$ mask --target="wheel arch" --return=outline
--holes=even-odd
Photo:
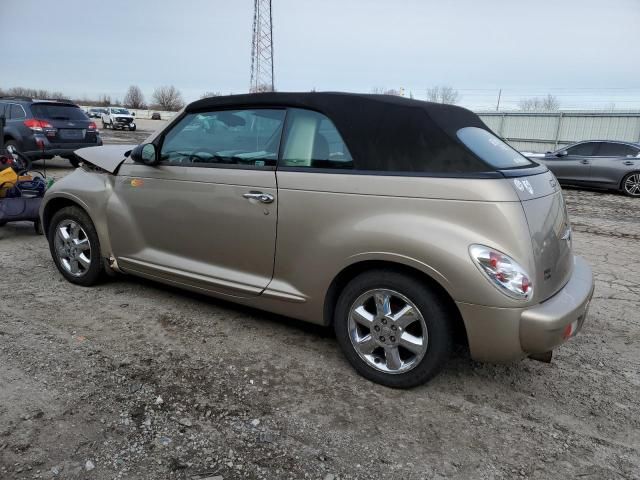
[[[636,174],[640,174],[640,170],[632,170],[630,171],[625,173],[622,177],[619,184],[619,190],[624,193],[625,192],[624,187],[625,180],[631,175]]]
[[[4,140],[4,144],[9,141],[14,141],[19,143],[19,140],[13,135],[9,133],[5,132],[3,142]]]
[[[362,260],[351,264],[342,269],[334,278],[330,284],[324,299],[323,317],[324,325],[332,325],[334,320],[334,310],[341,291],[352,279],[364,272],[377,269],[390,269],[413,278],[417,281],[427,285],[436,292],[443,302],[451,317],[456,341],[467,346],[468,340],[466,329],[462,316],[455,302],[449,292],[437,281],[430,275],[416,267],[390,260]]]
[[[41,216],[42,226],[44,231],[44,235],[48,238],[48,232],[51,220],[57,211],[58,211],[65,207],[74,206],[82,209],[95,225],[95,222],[90,213],[88,208],[82,202],[77,199],[64,196],[58,196],[53,198],[52,198],[45,203],[42,209]]]

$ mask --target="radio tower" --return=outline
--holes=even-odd
[[[271,0],[254,0],[254,14],[253,25],[251,69],[250,92],[255,92],[274,91],[273,45],[272,36],[273,31],[272,26]]]

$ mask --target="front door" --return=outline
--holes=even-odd
[[[162,162],[157,166],[148,166],[128,160],[121,166],[108,208],[108,218],[113,252],[123,270],[197,289],[236,296],[258,296],[269,284],[273,273],[277,218],[277,191],[275,169],[285,110],[256,109],[212,112],[188,113],[157,142]]]

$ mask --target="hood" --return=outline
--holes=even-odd
[[[76,150],[74,153],[84,161],[105,170],[110,173],[115,173],[115,172],[123,161],[127,159],[128,153],[137,145],[110,145],[106,146],[101,146],[84,148]]]

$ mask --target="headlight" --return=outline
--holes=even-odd
[[[471,245],[469,248],[470,255],[483,274],[502,292],[510,297],[522,300],[529,299],[533,294],[533,286],[525,270],[516,262],[508,256],[494,249],[481,245]]]

